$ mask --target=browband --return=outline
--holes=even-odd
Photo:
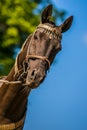
[[[56,39],[60,39],[61,37],[59,35],[59,30],[58,32],[57,28],[48,26],[49,25],[44,24],[40,24],[37,26],[37,30],[38,28],[42,28],[46,29],[46,33],[47,32],[52,35],[54,35],[52,36]]]
[[[53,28],[45,24],[40,24],[36,27],[39,28],[43,28],[48,30],[53,31],[56,29],[54,28]]]

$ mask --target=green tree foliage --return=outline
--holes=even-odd
[[[33,11],[36,7],[38,5],[34,2],[32,3],[28,0],[4,0],[0,1],[0,74],[4,74],[8,73],[14,62],[14,58],[16,49],[19,48],[25,39],[30,33],[34,31],[35,27],[38,23],[39,21],[39,17],[36,15],[34,15]]]
[[[17,51],[18,51],[28,35],[34,31],[35,27],[39,24],[39,19],[40,21],[39,15],[41,10],[39,9],[38,8],[38,4],[39,4],[44,1],[40,0],[37,0],[32,2],[31,0],[1,0],[0,3],[0,75],[4,75],[8,73],[9,72],[11,68],[14,63],[15,58]],[[64,15],[62,11],[62,13],[57,11],[56,9],[55,17],[57,13],[59,17],[60,15],[61,17],[61,13],[63,18]],[[38,13],[35,13],[36,12]]]

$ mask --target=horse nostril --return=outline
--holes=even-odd
[[[35,78],[35,70],[32,70],[29,74],[28,76],[29,80],[34,80]]]
[[[30,76],[31,78],[35,78],[36,77],[37,69],[35,69],[30,72]]]
[[[33,70],[31,74],[31,76],[34,76],[35,72],[35,70]]]

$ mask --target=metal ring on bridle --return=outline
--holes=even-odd
[[[27,55],[26,58],[29,59],[27,58],[32,59],[40,59],[47,62],[48,64],[48,68],[50,68],[50,62],[48,58],[44,56],[32,55]]]

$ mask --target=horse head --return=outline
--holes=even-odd
[[[62,33],[67,31],[70,27],[72,23],[73,17],[74,16],[71,16],[67,19],[64,22],[64,23],[58,26],[56,26],[56,24],[50,20],[50,18],[52,14],[52,5],[48,5],[50,6],[46,7],[42,13],[41,17],[41,21],[39,25],[37,27],[35,31],[32,35],[29,41],[26,52],[25,63],[27,63],[26,68],[26,72],[27,72],[25,77],[25,85],[27,85],[31,88],[36,88],[42,82],[46,75],[47,71],[50,67],[51,63],[52,63],[55,56],[61,49],[61,45]]]

